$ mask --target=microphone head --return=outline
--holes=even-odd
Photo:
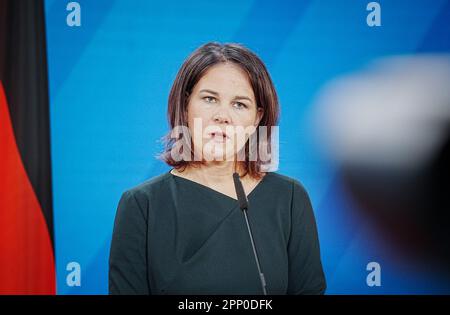
[[[235,172],[234,174],[233,172],[233,179],[237,197],[238,199],[239,205],[241,210],[247,210],[248,208],[248,202],[247,197],[243,188],[242,183],[240,179],[239,174]]]

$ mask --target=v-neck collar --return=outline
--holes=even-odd
[[[171,176],[176,179],[179,179],[186,182],[203,189],[214,193],[225,198],[234,202],[238,202],[238,200],[232,197],[217,190],[200,183],[197,182],[171,173],[172,168],[168,173],[170,177]],[[267,172],[265,176],[262,179],[252,190],[248,195],[247,193],[247,199],[250,199],[262,185],[266,180],[267,176],[269,176],[270,172]]]

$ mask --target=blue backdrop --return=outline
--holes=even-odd
[[[47,0],[45,4],[49,69],[55,229],[55,243],[58,294],[107,294],[108,256],[114,217],[118,201],[123,191],[145,180],[168,170],[167,166],[154,158],[161,148],[159,140],[167,131],[166,112],[167,96],[177,70],[188,54],[198,46],[208,41],[239,42],[254,50],[265,62],[275,83],[281,103],[280,142],[280,173],[300,179],[310,194],[319,230],[323,262],[328,284],[327,294],[356,293],[368,294],[391,293],[450,293],[449,287],[429,271],[406,268],[407,262],[393,255],[389,246],[377,238],[377,230],[352,210],[352,206],[343,193],[335,169],[320,156],[311,134],[311,125],[307,118],[315,96],[324,84],[337,76],[359,69],[375,58],[387,55],[450,51],[450,1],[442,0],[426,1],[391,0],[378,2],[381,6],[381,27],[369,27],[366,22],[368,1],[354,0],[317,1],[261,1],[239,0],[215,1],[80,0],[81,25],[71,27],[66,24],[68,0]],[[366,284],[367,264],[376,260],[382,267],[382,286],[370,287]],[[66,265],[77,261],[81,267],[81,286],[69,287],[66,282]]]

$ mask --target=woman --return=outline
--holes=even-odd
[[[235,44],[208,43],[192,53],[180,68],[170,93],[168,104],[168,117],[172,131],[167,137],[166,149],[161,158],[173,168],[169,172],[153,178],[123,194],[117,210],[110,253],[109,294],[263,294],[263,289],[246,223],[238,203],[232,174],[238,172],[248,200],[248,217],[268,294],[323,294],[326,286],[321,260],[316,225],[308,194],[297,180],[269,171],[273,161],[272,128],[276,125],[279,110],[276,92],[266,68],[260,59],[245,47]],[[257,130],[266,127],[262,134]]]

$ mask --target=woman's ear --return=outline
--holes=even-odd
[[[257,109],[257,113],[256,120],[254,125],[256,126],[254,127],[258,126],[264,114],[264,109],[262,107],[258,107]]]

